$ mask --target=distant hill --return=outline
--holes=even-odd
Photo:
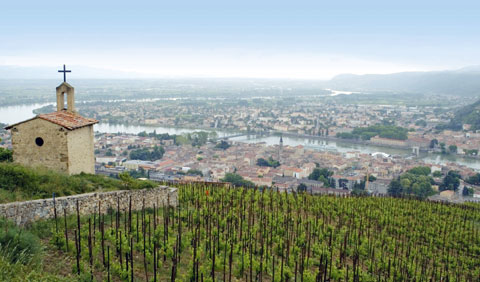
[[[227,88],[237,85],[242,88],[246,85],[267,88],[274,86],[278,88],[283,92],[289,92],[289,88],[296,92],[300,90],[318,93],[319,89],[330,89],[357,92],[382,92],[401,93],[446,94],[470,96],[480,96],[480,66],[471,66],[456,70],[435,71],[427,72],[405,72],[389,74],[368,74],[364,75],[346,74],[339,75],[327,81],[317,80],[262,79],[238,78],[224,78],[220,79],[210,78],[191,78],[186,80],[204,83],[211,87],[213,83],[227,83]],[[72,69],[74,73],[69,76],[73,79],[147,79],[151,78],[166,79],[169,78],[146,74],[73,65],[66,67]],[[0,65],[0,80],[29,79],[41,80],[48,79],[60,80],[62,75],[56,72],[55,67],[27,67]],[[218,89],[218,84],[213,86]]]
[[[443,129],[462,130],[463,124],[470,124],[472,130],[480,130],[480,99],[479,101],[461,108],[455,112],[455,116],[448,124],[444,125],[438,126],[439,129]]]
[[[347,74],[339,75],[331,79],[327,84],[329,88],[338,90],[355,91],[383,91],[404,92],[430,94],[448,94],[472,96],[480,96],[480,66],[473,66],[457,70],[445,71],[423,72],[407,72],[388,74],[375,74],[359,75]]]

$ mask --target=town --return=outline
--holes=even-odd
[[[103,133],[96,136],[96,171],[101,174],[112,175],[118,174],[126,170],[135,171],[136,176],[161,181],[202,181],[213,182],[224,181],[227,175],[237,175],[257,186],[274,187],[281,191],[296,192],[298,188],[303,186],[308,191],[314,194],[348,194],[361,184],[370,194],[385,195],[391,181],[410,169],[421,166],[427,166],[440,183],[442,177],[450,171],[458,171],[464,180],[477,174],[474,169],[454,163],[446,165],[427,164],[418,159],[387,155],[383,153],[367,154],[356,151],[344,153],[310,150],[301,145],[293,147],[282,144],[282,137],[278,137],[278,145],[271,146],[261,143],[230,142],[223,140],[196,146],[186,145],[175,145],[175,139],[160,140],[157,136],[125,134],[109,134]],[[308,179],[316,168],[327,168],[332,174],[328,182]],[[154,152],[156,148],[162,148],[162,155],[158,160],[138,153],[139,151]],[[457,195],[445,193],[446,200],[462,200],[460,188]],[[473,196],[478,198],[480,194],[475,185],[466,184],[475,188]],[[365,188],[366,177],[376,180],[369,182]],[[276,161],[276,164],[270,165],[268,160]],[[141,160],[134,157],[139,155]],[[263,164],[261,160],[267,160]]]
[[[455,131],[445,126],[453,119],[458,108],[469,103],[468,99],[456,107],[443,105],[438,106],[430,105],[419,106],[341,103],[329,100],[340,96],[332,90],[327,96],[317,97],[316,102],[310,102],[312,97],[296,98],[295,103],[289,103],[287,97],[272,97],[232,99],[194,99],[188,102],[176,99],[163,99],[148,101],[120,101],[100,103],[82,103],[78,105],[80,113],[94,117],[106,125],[135,125],[150,129],[161,126],[165,128],[190,128],[189,133],[177,134],[157,133],[154,129],[136,134],[96,132],[95,140],[96,173],[114,176],[126,171],[138,178],[148,178],[159,181],[187,181],[232,182],[231,177],[256,186],[270,187],[289,192],[304,189],[314,194],[346,194],[362,190],[369,194],[385,195],[391,182],[415,167],[429,167],[432,175],[436,176],[431,189],[440,192],[442,179],[451,171],[458,172],[462,179],[454,194],[447,191],[430,197],[451,201],[476,200],[480,195],[480,190],[475,183],[463,181],[475,176],[477,172],[474,168],[452,161],[441,164],[426,162],[417,156],[421,154],[447,156],[477,160],[480,146],[480,134],[475,126],[465,123],[460,130]],[[377,152],[369,153],[354,149],[342,152],[316,149],[301,145],[291,146],[283,144],[282,138],[297,137],[328,141],[338,141],[380,148]],[[234,136],[269,136],[277,141],[268,144],[264,142],[243,142]],[[3,129],[0,133],[0,147],[11,148],[9,134]],[[327,169],[329,174],[320,181],[311,175],[317,169]],[[409,154],[387,154],[382,148],[402,149]],[[35,111],[38,115],[50,111],[52,106],[46,106]],[[218,136],[217,131],[226,132],[228,136]]]
[[[302,137],[340,138],[350,142],[362,142],[375,145],[408,149],[415,153],[425,151],[466,156],[476,158],[480,144],[480,133],[469,124],[463,124],[462,130],[456,132],[446,129],[438,129],[442,125],[448,123],[453,116],[456,109],[471,102],[471,99],[462,99],[462,104],[452,103],[460,97],[452,96],[438,97],[441,101],[453,102],[448,106],[416,106],[380,104],[355,104],[328,100],[329,96],[311,97],[305,98],[289,98],[281,97],[238,99],[194,99],[187,101],[175,99],[148,101],[122,101],[98,103],[83,103],[79,105],[80,113],[95,118],[104,124],[142,125],[152,127],[182,128],[229,131],[234,132],[261,134],[279,133]],[[380,124],[390,127],[388,131],[398,131],[388,135],[379,134],[356,136],[352,136],[351,132],[356,128],[368,128]],[[50,112],[52,106],[47,106],[36,111],[36,113]]]

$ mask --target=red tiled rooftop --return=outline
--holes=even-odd
[[[72,130],[91,125],[98,123],[98,121],[94,119],[82,117],[83,116],[63,110],[59,112],[54,112],[47,114],[41,114],[34,117],[30,119],[13,124],[4,128],[8,130],[20,124],[39,118],[53,123],[61,126],[69,130]]]
[[[54,112],[47,114],[41,114],[37,117],[46,120],[61,126],[67,129],[71,130],[91,125],[98,123],[98,121],[94,119],[82,117],[81,115],[76,114],[66,111],[60,111],[58,112]]]

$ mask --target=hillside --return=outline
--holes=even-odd
[[[431,202],[383,197],[341,197],[280,193],[270,190],[238,189],[191,184],[179,185],[179,208],[156,208],[128,213],[118,212],[115,206],[105,217],[85,216],[78,222],[75,216],[64,218],[56,232],[54,220],[36,223],[31,229],[33,233],[43,237],[47,256],[54,257],[53,264],[63,263],[61,275],[73,280],[90,281],[90,276],[99,281],[174,281],[249,281],[460,281],[473,281],[480,276],[480,247],[479,206],[474,204],[464,205],[448,205]],[[23,277],[24,273],[9,273],[7,280],[14,276]],[[75,236],[79,225],[81,241]],[[49,272],[48,265],[43,265],[46,276]],[[67,231],[62,223],[67,220]]]
[[[479,101],[461,108],[455,112],[454,118],[447,124],[438,126],[439,130],[440,129],[462,130],[463,124],[471,124],[471,130],[480,130],[480,99]]]
[[[388,74],[373,74],[359,75],[347,74],[339,75],[333,78],[327,83],[328,87],[338,90],[359,91],[383,91],[402,92],[432,94],[448,94],[472,96],[480,96],[480,67],[469,67],[458,70],[423,72],[407,72]]]
[[[153,188],[156,184],[149,181],[143,181],[132,179],[127,179],[129,183],[108,177],[100,175],[83,174],[71,176],[45,169],[39,168],[30,168],[8,162],[0,162],[0,203],[19,201],[32,199],[51,198],[54,192],[58,197],[97,191],[108,191],[130,189]]]
[[[239,78],[178,78],[158,77],[144,74],[86,67],[70,66],[75,72],[71,79],[79,87],[103,88],[107,86],[118,91],[120,86],[130,89],[147,88],[150,92],[153,88],[162,94],[166,89],[169,93],[196,94],[200,88],[204,95],[231,94],[238,95],[248,93],[283,96],[284,95],[314,95],[323,94],[323,89],[327,88],[337,90],[378,93],[410,93],[433,94],[449,94],[471,96],[480,96],[480,66],[467,67],[456,70],[413,72],[406,72],[387,74],[366,74],[362,75],[350,74],[340,74],[329,80],[263,79]],[[36,95],[48,93],[45,86],[52,87],[60,75],[51,67],[31,67],[0,65],[0,85],[4,89],[5,95],[15,90],[15,97],[20,93],[24,95]],[[116,93],[124,95],[129,93]],[[19,89],[19,84],[24,85]]]

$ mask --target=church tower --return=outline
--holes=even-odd
[[[99,122],[97,120],[83,117],[76,112],[74,102],[74,88],[66,82],[65,74],[70,71],[65,70],[65,65],[63,71],[58,71],[64,73],[64,82],[59,85],[56,89],[56,111],[51,113],[38,115],[31,119],[7,126],[6,129],[11,131],[14,162],[27,166],[40,166],[61,172],[72,174],[78,174],[82,172],[94,174],[95,170],[94,165],[95,161],[94,154],[94,138],[93,125]],[[67,104],[65,108],[65,94],[67,100]]]
[[[281,162],[281,155],[283,151],[283,136],[280,137],[278,152],[277,160],[280,162]]]

